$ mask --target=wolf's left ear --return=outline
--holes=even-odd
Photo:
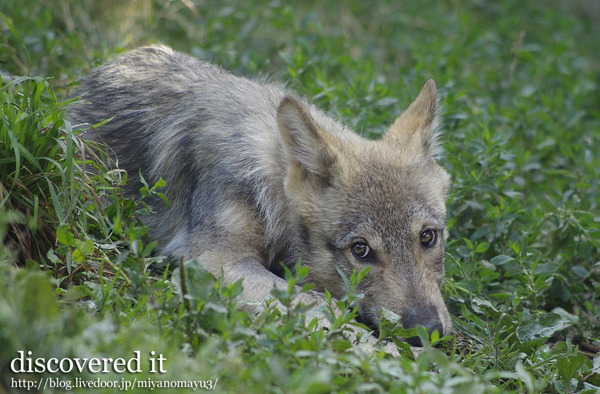
[[[435,82],[430,78],[425,84],[418,96],[414,101],[396,120],[383,137],[384,142],[392,144],[397,144],[408,154],[423,154],[434,159],[438,154],[438,146],[437,129],[439,122],[439,118],[437,98],[437,90]]]
[[[317,185],[327,184],[331,175],[332,165],[335,161],[335,157],[330,147],[333,137],[316,124],[305,105],[298,99],[290,94],[283,98],[279,106],[277,116],[279,130],[282,137],[286,158],[290,165],[290,174],[300,181],[308,179]]]

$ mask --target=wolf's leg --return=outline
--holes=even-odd
[[[193,210],[188,215],[200,217],[204,220],[197,225],[189,233],[189,241],[180,253],[187,258],[197,258],[202,265],[218,279],[221,275],[223,269],[226,284],[233,283],[243,278],[243,291],[240,298],[243,307],[250,312],[261,307],[244,305],[244,301],[255,301],[264,302],[269,295],[274,286],[283,290],[287,289],[288,285],[286,281],[269,270],[266,266],[264,259],[266,243],[262,219],[252,204],[225,189],[221,195],[214,194],[215,205],[211,206],[201,205],[205,202],[198,202],[191,205],[203,207],[200,214]],[[326,300],[324,294],[316,292],[300,294],[298,301],[307,304],[325,305]]]
[[[208,271],[217,278],[221,277],[221,268],[223,272],[225,284],[233,283],[243,278],[243,291],[238,300],[242,308],[250,312],[259,312],[261,308],[252,304],[247,304],[246,301],[253,301],[264,302],[268,297],[272,289],[276,287],[282,290],[287,290],[288,286],[287,281],[271,272],[261,263],[259,258],[252,254],[236,252],[231,250],[224,251],[220,250],[212,250],[201,254],[198,259]],[[326,305],[326,297],[320,293],[312,291],[298,295],[296,302],[301,302],[307,305],[312,304],[316,306],[321,306]]]

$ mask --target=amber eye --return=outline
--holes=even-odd
[[[373,253],[371,248],[367,243],[363,242],[354,242],[356,243],[352,244],[351,250],[353,254],[357,259],[362,260],[368,260],[372,257]]]
[[[429,247],[434,246],[437,240],[437,233],[435,230],[427,229],[422,232],[420,236],[420,240],[423,247]]]

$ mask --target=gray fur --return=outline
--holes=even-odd
[[[346,291],[336,267],[349,276],[354,268],[373,267],[358,289],[366,295],[360,309],[361,320],[377,329],[381,306],[402,315],[402,324],[408,327],[420,324],[449,333],[452,325],[440,292],[444,271],[445,199],[449,176],[434,160],[439,151],[437,140],[438,111],[435,84],[430,80],[417,98],[380,141],[367,141],[279,86],[260,80],[250,80],[232,75],[218,67],[157,45],[128,52],[90,72],[76,93],[90,103],[69,107],[67,115],[71,122],[95,124],[114,116],[113,120],[98,129],[98,135],[115,153],[121,167],[129,172],[128,192],[134,195],[140,186],[137,176],[139,169],[151,185],[161,177],[166,181],[165,191],[172,209],[160,208],[157,214],[145,220],[162,253],[198,259],[217,277],[223,267],[227,281],[245,278],[243,299],[263,300],[273,285],[285,287],[285,282],[274,273],[281,273],[280,262],[291,268],[299,259],[312,270],[308,279],[317,286],[302,301],[322,303],[325,287],[339,299]],[[359,261],[350,251],[357,239],[368,243],[376,253],[371,261]],[[438,242],[428,249],[418,240],[425,229],[437,230]]]

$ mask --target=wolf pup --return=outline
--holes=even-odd
[[[421,325],[444,336],[451,331],[451,321],[440,290],[444,275],[444,232],[446,224],[445,202],[450,176],[436,163],[438,112],[436,84],[429,79],[416,99],[378,141],[366,140],[328,117],[323,112],[271,82],[241,78],[213,65],[161,46],[151,46],[127,52],[91,72],[75,93],[88,102],[69,107],[66,116],[73,124],[94,124],[115,117],[97,130],[100,139],[107,143],[130,176],[129,192],[134,193],[142,186],[136,179],[139,170],[152,185],[162,176],[171,209],[161,208],[145,221],[163,254],[197,259],[218,278],[223,268],[226,283],[244,278],[242,300],[264,300],[274,285],[286,289],[280,262],[293,269],[298,260],[311,269],[306,281],[315,284],[313,291],[303,295],[302,302],[323,304],[325,288],[338,300],[348,291],[337,269],[349,277],[354,269],[372,268],[356,290],[364,295],[359,308],[359,320],[377,331],[382,306],[398,314],[405,329]],[[415,346],[421,343],[417,336],[407,341]]]

